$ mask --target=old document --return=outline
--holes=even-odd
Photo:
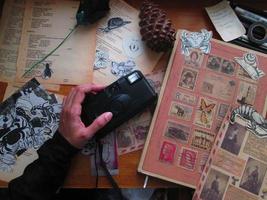
[[[68,84],[79,84],[91,81],[92,79],[92,71],[93,59],[95,51],[95,28],[92,26],[78,26],[64,43],[50,56],[46,60],[39,64],[27,73],[33,64],[39,61],[57,47],[74,28],[76,24],[75,16],[79,5],[79,1],[59,1],[55,0],[45,1],[40,1],[34,0],[33,2],[29,1],[26,1],[26,10],[24,18],[23,28],[21,42],[17,64],[17,71],[16,80],[20,82],[24,82],[35,76],[41,83]]]
[[[0,81],[13,82],[16,74],[16,67],[17,57],[20,40],[22,28],[24,12],[25,12],[25,1],[6,0],[3,8],[3,12],[1,17],[0,32]]]
[[[154,52],[146,47],[145,42],[142,42],[140,33],[138,11],[124,2],[119,0],[111,0],[110,5],[111,9],[109,14],[99,22],[97,30],[97,45],[96,56],[94,66],[94,83],[103,84],[109,84],[125,74],[137,69],[146,74],[150,73],[159,60],[162,54]]]
[[[227,42],[237,38],[245,34],[246,32],[245,28],[244,27],[232,9],[227,1],[223,0],[223,1],[215,5],[216,6],[207,7],[206,10],[210,18],[216,29],[222,38],[223,40]]]

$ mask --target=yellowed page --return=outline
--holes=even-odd
[[[25,1],[6,0],[3,8],[3,12],[1,17],[0,28],[0,81],[13,82],[16,74],[16,65],[21,34],[24,14],[25,10]]]
[[[76,20],[75,16],[79,5],[79,1],[55,0],[50,0],[44,1],[36,0],[33,2],[27,1],[26,8],[26,12],[24,20],[21,42],[17,64],[17,69],[16,82],[25,82],[34,77],[41,83],[66,84],[79,84],[91,81],[92,71],[93,57],[95,49],[95,30],[94,26],[78,26],[64,43],[54,53],[23,77],[23,74],[35,63],[40,60],[60,44],[76,25]]]

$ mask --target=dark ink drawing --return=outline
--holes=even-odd
[[[112,17],[114,18],[110,18],[107,23],[107,27],[103,28],[100,28],[101,31],[105,33],[107,33],[114,29],[120,28],[121,27],[127,24],[131,23],[131,21],[125,21],[120,17]]]
[[[12,170],[12,166],[16,163],[17,157],[19,156],[29,149],[33,149],[37,150],[45,141],[53,136],[58,127],[61,109],[61,106],[53,96],[48,94],[39,84],[35,79],[33,79],[25,84],[20,90],[16,92],[0,105],[0,171],[4,171],[7,172]]]

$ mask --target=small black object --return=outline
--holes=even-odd
[[[109,6],[109,0],[81,0],[80,3],[80,5],[76,15],[77,24],[80,25],[84,25],[91,24],[95,22],[99,19],[105,16],[110,9]]]
[[[154,103],[157,98],[157,95],[154,90],[140,71],[134,71],[129,74],[119,79],[107,87],[102,91],[96,94],[91,93],[87,94],[83,103],[82,104],[82,111],[81,118],[83,122],[86,126],[90,125],[98,116],[105,112],[113,112],[113,118],[108,124],[95,134],[96,139],[100,139],[120,125],[124,122],[128,120],[132,117],[140,112],[148,106]]]
[[[254,23],[249,27],[248,32],[248,37],[250,41],[258,45],[263,45],[261,44],[267,43],[267,24],[261,23],[262,22],[257,22],[255,23]]]

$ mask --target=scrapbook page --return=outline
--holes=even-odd
[[[0,179],[8,182],[10,180],[21,175],[23,172],[26,166],[38,157],[36,151],[45,141],[53,136],[58,127],[61,109],[61,104],[57,99],[55,95],[47,93],[39,83],[34,78],[28,82],[20,89],[0,104]]]
[[[221,42],[211,38],[212,33],[205,30],[198,32],[189,32],[184,30],[178,32],[175,46],[166,73],[156,109],[138,168],[138,171],[148,175],[163,179],[190,187],[195,189],[203,170],[218,131],[229,108],[233,108],[239,105],[247,104],[254,105],[257,110],[262,113],[267,92],[266,84],[267,80],[267,76],[263,76],[267,71],[267,56],[250,50]]]
[[[251,107],[246,105],[236,109],[226,118],[221,128],[210,156],[201,177],[201,179],[195,192],[193,199],[211,200],[232,199],[238,200],[245,199],[254,200],[267,198],[267,178],[266,174],[267,170],[267,148],[266,144],[267,140],[267,120],[265,119]],[[262,130],[259,132],[256,130]]]

